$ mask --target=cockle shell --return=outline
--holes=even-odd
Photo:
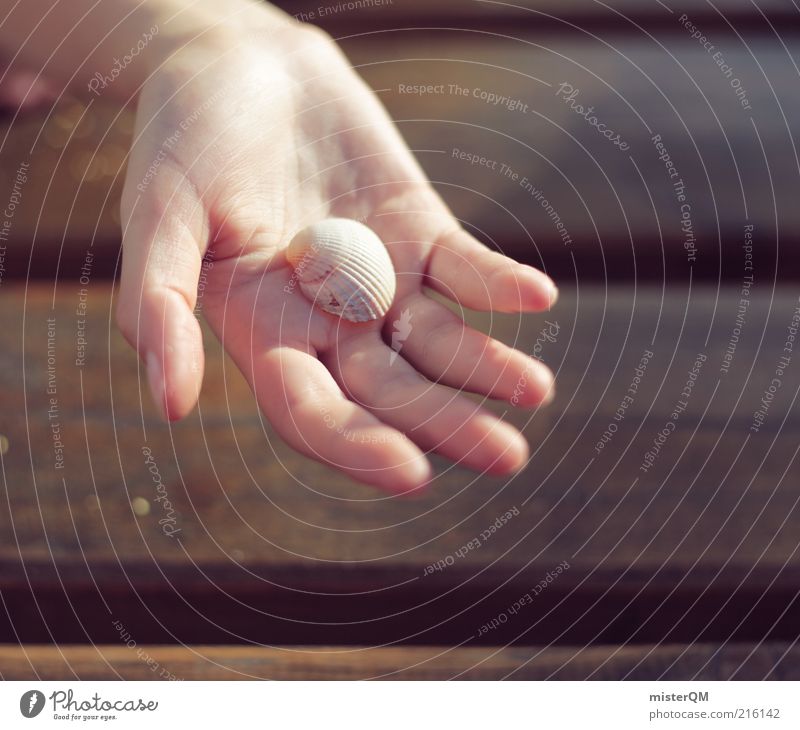
[[[390,307],[396,291],[395,272],[387,250],[380,238],[368,227],[355,220],[340,218],[328,218],[304,228],[293,237],[286,251],[286,258],[292,266],[301,291],[312,303],[324,310],[353,322],[364,322],[377,319],[385,315]]]

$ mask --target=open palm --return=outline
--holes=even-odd
[[[195,405],[202,378],[203,360],[200,328],[193,312],[203,257],[209,262],[201,301],[205,317],[249,382],[265,415],[291,446],[364,482],[398,493],[420,487],[431,477],[425,451],[435,451],[476,469],[506,474],[520,468],[527,460],[527,445],[518,431],[459,393],[460,389],[508,400],[531,407],[552,396],[552,375],[541,363],[465,326],[460,317],[424,293],[427,286],[468,308],[509,312],[545,310],[554,300],[556,289],[544,274],[489,250],[465,232],[433,190],[374,95],[353,72],[334,44],[320,33],[288,25],[285,31],[219,44],[211,54],[202,42],[175,54],[150,79],[140,94],[136,134],[123,195],[124,259],[118,316],[122,331],[146,361],[151,388],[165,416],[180,419]],[[294,233],[310,223],[331,216],[359,219],[374,230],[386,244],[397,272],[397,296],[385,319],[356,325],[312,307],[297,287],[282,253]]]

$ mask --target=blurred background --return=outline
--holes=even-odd
[[[800,106],[796,90],[797,10],[789,0],[731,0],[718,6],[705,0],[663,3],[626,1],[436,2],[363,0],[359,3],[279,3],[288,13],[326,28],[339,42],[359,72],[378,93],[423,166],[458,215],[485,240],[570,282],[580,279],[686,278],[688,269],[705,278],[739,274],[738,249],[745,223],[754,224],[761,271],[786,276],[787,267],[775,267],[780,236],[782,262],[791,263],[800,216],[795,200],[798,168],[794,138]],[[118,197],[133,115],[99,98],[88,104],[66,99],[48,114],[7,120],[2,153],[4,184],[11,185],[23,150],[30,150],[31,180],[15,222],[17,241],[6,256],[14,275],[25,274],[31,247],[40,252],[31,263],[34,275],[73,274],[84,255],[64,242],[91,242],[102,256],[95,264],[111,275],[119,242]],[[672,184],[682,179],[690,199],[692,232],[703,252],[687,267],[683,222]],[[629,147],[611,143],[585,117],[591,115]],[[669,179],[656,135],[679,173]],[[496,168],[456,157],[454,150],[486,158]],[[533,192],[518,183],[526,174],[536,188]],[[554,223],[553,210],[563,222],[563,230]]]
[[[51,671],[105,677],[101,659],[131,677],[150,671],[125,645],[191,645],[194,665],[168,654],[160,662],[189,678],[218,668],[270,677],[313,660],[297,646],[404,647],[410,652],[376,660],[337,659],[333,669],[313,665],[320,676],[368,676],[414,666],[405,675],[555,678],[799,678],[798,472],[800,357],[796,352],[799,250],[800,11],[792,0],[514,0],[362,0],[334,3],[280,3],[290,14],[328,29],[381,99],[433,182],[465,226],[488,244],[555,277],[563,295],[554,312],[532,317],[470,315],[470,321],[546,362],[558,373],[558,397],[547,411],[507,414],[532,441],[532,463],[514,479],[492,478],[436,462],[440,474],[429,493],[415,501],[386,500],[290,452],[262,420],[241,377],[209,335],[209,368],[199,409],[185,422],[168,426],[158,422],[136,359],[113,327],[113,280],[120,266],[119,198],[134,111],[70,98],[4,117],[0,153],[0,198],[11,195],[21,163],[29,166],[10,235],[1,249],[0,443],[3,471],[0,639],[8,645],[82,644],[88,653]],[[268,664],[249,656],[196,649],[208,645],[296,647]],[[58,364],[57,418],[52,415],[47,373],[51,355]],[[67,467],[54,469],[54,419]],[[0,653],[21,672],[35,673],[18,655]],[[86,363],[76,364],[76,336],[84,338]],[[173,519],[180,539],[165,534],[163,519]],[[47,320],[56,316],[51,354]]]

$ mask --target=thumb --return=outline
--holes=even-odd
[[[145,364],[151,393],[162,417],[168,420],[178,420],[188,414],[197,402],[203,377],[204,359],[201,328],[194,313],[197,297],[197,288],[207,237],[204,209],[191,184],[180,173],[165,166],[143,191],[131,184],[132,172],[128,175],[122,202],[123,240],[123,258],[116,317],[117,324],[125,338],[138,352]]]

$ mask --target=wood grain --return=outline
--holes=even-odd
[[[260,648],[204,646],[171,647],[155,646],[45,646],[0,647],[0,679],[48,681],[75,680],[244,680],[261,679],[284,680],[496,680],[503,679],[526,680],[622,680],[755,680],[764,679],[797,680],[800,675],[797,646],[775,643],[758,645],[725,645],[597,647],[584,649],[523,647],[509,648],[493,647],[449,649],[441,647],[368,648],[364,647],[290,647]]]
[[[437,462],[439,474],[427,494],[413,500],[387,499],[291,452],[259,417],[245,383],[208,335],[208,374],[198,410],[183,423],[167,426],[156,419],[134,356],[111,324],[112,289],[96,281],[87,286],[84,365],[76,366],[79,287],[62,281],[57,288],[6,289],[0,309],[0,393],[6,406],[0,416],[4,500],[0,500],[0,581],[6,615],[0,622],[2,641],[115,643],[120,621],[138,642],[317,644],[577,644],[787,640],[797,638],[798,548],[797,425],[793,416],[800,380],[797,361],[786,366],[758,433],[749,430],[776,368],[799,301],[792,288],[753,294],[729,370],[719,372],[737,317],[739,293],[700,287],[683,292],[644,287],[565,290],[557,308],[547,316],[473,318],[497,336],[541,357],[559,372],[559,395],[550,410],[509,414],[533,444],[530,467],[513,479],[490,478]],[[679,402],[698,354],[706,358],[684,410],[647,471],[640,468]],[[635,396],[619,422],[614,419],[645,351],[653,352]],[[47,318],[55,318],[55,352],[48,352]],[[63,446],[63,468],[57,468],[54,423]],[[611,423],[619,428],[599,452],[595,449]],[[557,336],[542,340],[542,332],[556,325]],[[497,519],[513,514],[492,532]]]
[[[632,0],[576,0],[566,3],[555,0],[516,0],[512,2],[496,2],[480,0],[442,0],[432,3],[421,0],[365,0],[360,3],[311,0],[279,0],[277,5],[305,22],[317,24],[331,30],[356,27],[372,29],[398,23],[478,23],[482,25],[499,24],[536,29],[544,26],[550,31],[572,24],[596,28],[612,21],[626,20],[649,26],[668,23],[673,17],[685,13],[716,26],[725,26],[725,19],[731,22],[752,22],[756,14],[752,5],[745,0],[730,0],[718,9],[701,0],[667,0],[663,2]],[[766,0],[759,3],[759,10],[774,21],[790,22],[796,18],[795,8],[780,0]]]

